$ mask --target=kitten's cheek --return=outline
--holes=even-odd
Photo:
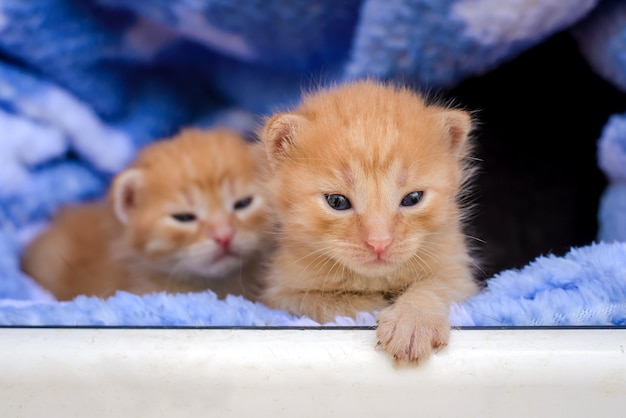
[[[144,251],[150,259],[156,259],[171,251],[172,249],[170,243],[166,241],[157,239],[153,239],[146,243],[144,247]]]
[[[260,237],[256,234],[251,234],[239,233],[233,241],[231,247],[233,251],[238,254],[244,255],[252,252],[260,248],[261,242]]]
[[[245,253],[245,245],[242,245],[242,243],[241,239],[236,236],[235,235],[230,243],[227,248],[228,249],[220,249],[217,254],[222,254],[222,252],[225,252],[230,255],[239,256],[243,253]]]

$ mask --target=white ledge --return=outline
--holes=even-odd
[[[396,368],[384,352],[375,350],[375,331],[366,329],[344,330],[154,329],[126,329],[0,328],[0,416],[7,417],[91,417],[109,416],[132,417],[390,417],[597,417],[624,416],[626,408],[626,329],[531,329],[501,330],[487,329],[453,330],[449,346],[418,367]]]

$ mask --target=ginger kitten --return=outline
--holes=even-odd
[[[61,209],[48,228],[27,247],[22,257],[22,270],[52,292],[58,300],[68,300],[80,295],[109,296],[120,290],[141,294],[156,291],[182,292],[212,289],[222,298],[227,294],[241,294],[254,300],[259,292],[258,269],[264,252],[268,247],[269,218],[259,184],[259,175],[264,158],[262,148],[257,144],[248,143],[236,133],[223,129],[204,131],[188,129],[171,139],[158,141],[144,148],[131,165],[115,177],[110,188],[107,201],[74,205]]]
[[[462,211],[458,202],[458,195],[469,173],[466,159],[469,153],[468,135],[471,129],[471,118],[467,112],[426,104],[415,92],[370,81],[360,81],[307,95],[293,112],[273,115],[259,132],[269,160],[268,190],[280,225],[277,247],[266,276],[266,289],[260,299],[269,306],[308,316],[320,322],[332,321],[337,315],[353,316],[359,311],[379,311],[377,333],[380,345],[399,362],[420,362],[429,356],[432,349],[447,345],[450,330],[448,315],[451,302],[464,300],[479,291],[470,269],[471,261],[461,228]]]

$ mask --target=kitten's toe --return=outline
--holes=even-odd
[[[378,319],[377,337],[382,348],[393,357],[395,361],[401,364],[410,363],[419,363],[425,361],[430,355],[433,349],[438,350],[446,346],[449,340],[450,328],[447,317],[422,312],[410,307],[393,306],[380,312]]]

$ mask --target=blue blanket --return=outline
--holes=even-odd
[[[0,325],[316,325],[312,320],[273,310],[235,296],[221,302],[210,292],[174,295],[159,294],[140,296],[120,293],[107,300],[81,297],[69,302],[58,302],[19,270],[18,259],[23,247],[61,205],[101,196],[113,174],[123,167],[143,145],[188,125],[227,125],[249,135],[261,116],[295,103],[304,87],[365,77],[407,81],[428,88],[449,88],[470,76],[485,73],[560,30],[572,30],[591,66],[617,88],[626,90],[626,66],[623,61],[626,26],[626,3],[618,1],[576,0],[565,2],[518,0],[322,0],[294,2],[287,0],[249,0],[234,2],[223,0],[149,0],[138,2],[115,0],[43,0],[36,2],[0,2],[0,194]],[[518,271],[506,271],[492,278],[482,293],[450,311],[453,325],[572,325],[625,324],[626,314],[626,243],[626,194],[626,115],[613,116],[599,139],[599,165],[610,181],[601,203],[598,243],[575,249],[563,257],[543,257]],[[357,319],[337,318],[332,324],[373,325],[374,313],[362,313]]]

